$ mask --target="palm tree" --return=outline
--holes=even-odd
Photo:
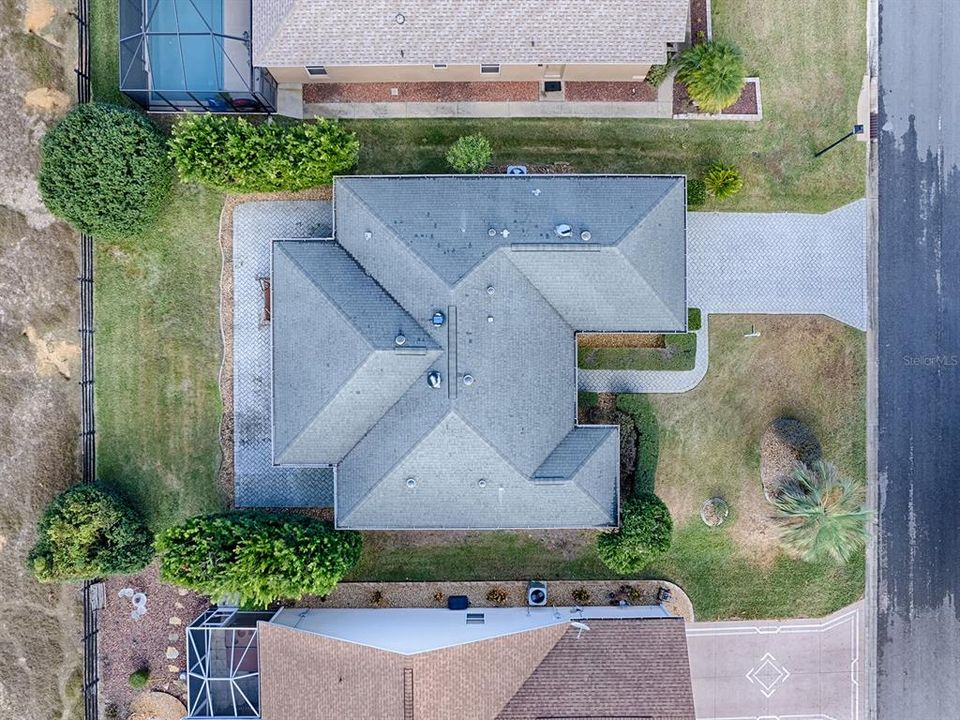
[[[708,194],[719,200],[724,200],[740,192],[743,186],[743,180],[738,170],[734,167],[715,162],[708,170],[703,181]]]
[[[680,55],[677,79],[684,84],[690,97],[702,111],[709,113],[717,113],[728,107],[737,101],[745,84],[745,73],[742,56],[738,48],[729,42],[714,40],[691,46]]]
[[[864,545],[870,513],[864,506],[862,488],[849,479],[838,477],[836,469],[832,464],[818,460],[810,466],[797,463],[791,477],[772,502],[778,510],[783,527],[782,539],[784,544],[800,553],[803,560],[814,561],[828,556],[839,564],[845,563]]]

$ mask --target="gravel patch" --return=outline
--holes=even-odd
[[[165,692],[185,702],[186,687],[179,679],[179,673],[186,668],[185,627],[210,605],[208,599],[195,593],[160,581],[156,564],[137,575],[109,579],[105,584],[106,602],[100,617],[101,624],[98,638],[101,667],[101,690],[103,701],[108,708],[112,707],[117,717],[125,717],[131,702],[142,692],[129,687],[129,675],[138,669],[147,668],[151,671],[147,689]],[[117,595],[125,587],[147,595],[147,613],[137,621],[131,617],[132,602]]]
[[[408,82],[404,83],[316,83],[303,85],[303,98],[305,103],[350,102],[354,103],[375,102],[477,102],[538,101],[540,97],[540,86],[538,82]]]
[[[634,82],[595,82],[578,81],[564,83],[564,97],[565,101],[590,102],[656,102],[658,89],[644,81]]]
[[[527,582],[518,581],[500,582],[444,582],[434,583],[400,582],[381,583],[369,582],[343,582],[327,597],[307,597],[293,607],[371,608],[445,608],[449,595],[467,595],[472,607],[526,607]],[[616,605],[623,601],[636,605],[656,605],[661,588],[670,589],[671,599],[662,604],[670,613],[693,621],[693,609],[688,597],[677,585],[664,581],[627,581],[612,579],[584,581],[550,581],[546,583],[549,605],[564,606],[593,606]],[[504,597],[503,602],[495,602],[494,597]]]

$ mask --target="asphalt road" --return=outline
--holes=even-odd
[[[880,90],[879,182],[878,451],[879,510],[876,717],[882,720],[937,720],[960,717],[960,408],[960,102],[960,0],[880,0],[879,84]]]

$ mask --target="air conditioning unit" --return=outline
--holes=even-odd
[[[547,603],[547,591],[545,583],[532,580],[528,582],[527,593],[528,606],[545,606]]]

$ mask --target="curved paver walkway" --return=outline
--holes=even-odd
[[[686,630],[697,720],[859,720],[864,716],[865,654],[863,605],[861,601],[823,619],[689,623]]]
[[[687,235],[687,293],[689,306],[702,308],[703,329],[699,331],[695,370],[687,371],[580,370],[578,380],[579,390],[598,392],[683,393],[696,386],[706,374],[708,362],[708,317],[710,313],[765,314],[823,314],[860,329],[866,329],[866,201],[862,199],[825,214],[688,212]]]

